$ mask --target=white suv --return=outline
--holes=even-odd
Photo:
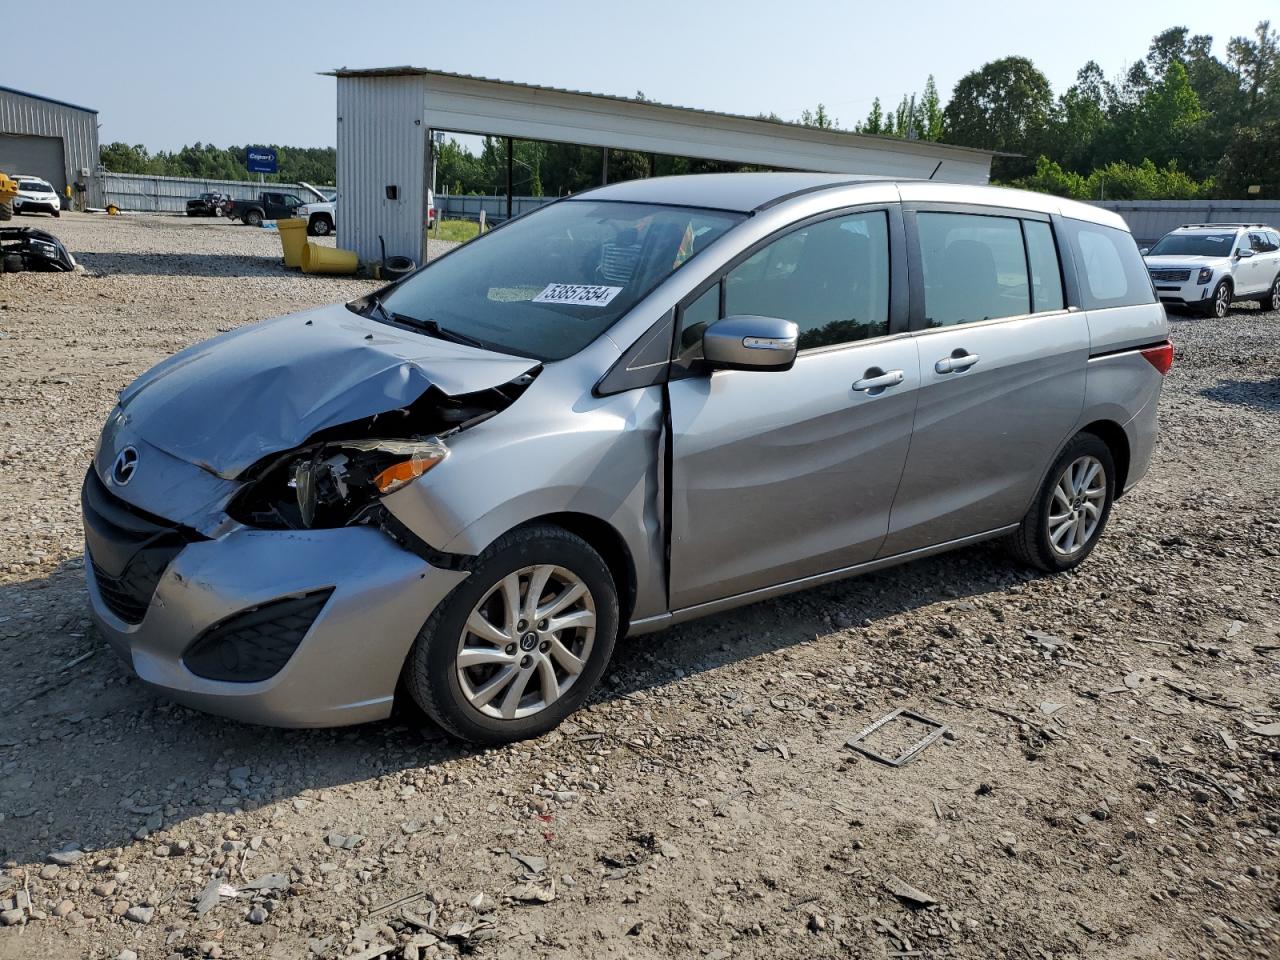
[[[1211,316],[1226,317],[1234,300],[1258,300],[1265,311],[1280,308],[1280,230],[1263,224],[1216,223],[1183,225],[1163,237],[1151,248],[1142,251],[1154,286],[1161,301],[1167,304],[1189,307]]]
[[[19,189],[13,201],[14,213],[31,213],[37,211],[44,211],[56,217],[60,216],[61,204],[57,193],[49,183],[39,178],[21,175],[16,178]]]

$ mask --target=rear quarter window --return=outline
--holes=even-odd
[[[1149,275],[1135,242],[1128,231],[1066,218],[1063,223],[1080,280],[1079,284],[1081,305],[1086,310],[1154,303],[1156,299]]]

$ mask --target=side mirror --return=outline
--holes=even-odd
[[[1237,251],[1236,257],[1239,259],[1249,258],[1255,255],[1253,249],[1242,249]]]
[[[798,329],[795,323],[777,318],[747,315],[727,317],[709,326],[703,334],[703,355],[706,362],[715,369],[774,371],[787,371],[794,365],[797,355]]]
[[[1142,247],[1139,251],[1141,256],[1147,256],[1150,251],[1150,247]]]

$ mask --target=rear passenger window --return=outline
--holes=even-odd
[[[1048,222],[1023,220],[1023,226],[1032,283],[1032,312],[1040,312],[1064,309],[1064,301],[1060,267],[1052,231]]]
[[[1067,219],[1062,221],[1070,243],[1080,281],[1081,305],[1085,310],[1153,303],[1155,295],[1148,272],[1131,235],[1126,231],[1082,221]]]
[[[852,342],[888,334],[889,274],[888,215],[879,211],[825,220],[790,232],[753,255],[725,276],[725,315],[759,315],[791,320],[798,325],[800,350]]]
[[[925,289],[925,314],[928,327],[938,327],[1025,314],[1030,310],[1027,260],[1020,223],[1015,218],[960,214],[922,212],[916,215]]]

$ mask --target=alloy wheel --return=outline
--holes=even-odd
[[[1054,486],[1047,524],[1050,545],[1055,552],[1064,556],[1070,556],[1084,547],[1097,531],[1106,499],[1107,484],[1105,471],[1101,462],[1093,456],[1083,456],[1073,461],[1062,473]]]
[[[514,571],[495,584],[471,611],[459,640],[456,658],[457,677],[464,697],[473,708],[490,717],[506,720],[522,719],[537,714],[559,699],[576,682],[586,666],[596,637],[595,599],[582,579],[564,567],[543,563]]]
[[[1225,283],[1219,285],[1215,293],[1214,313],[1217,318],[1225,318],[1229,310],[1230,302],[1230,291]]]

